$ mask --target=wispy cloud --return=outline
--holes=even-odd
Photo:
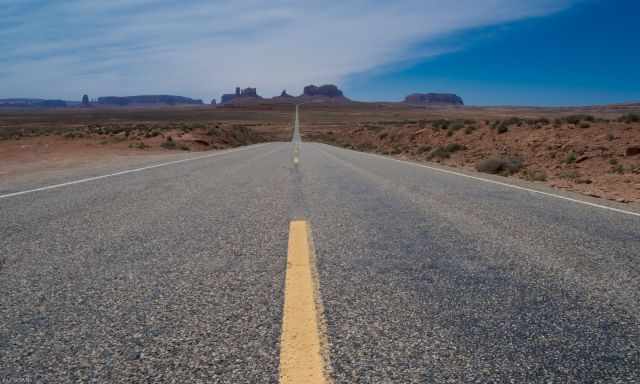
[[[307,83],[340,82],[351,75],[442,52],[443,48],[415,50],[416,46],[468,29],[548,14],[566,8],[572,0],[463,0],[444,2],[437,0],[371,1],[303,1],[281,0],[272,1],[244,0],[212,1],[118,0],[102,1],[74,0],[63,2],[36,0],[0,0],[0,64],[5,74],[1,80],[0,96],[29,96],[78,98],[82,92],[94,95],[168,92],[207,98],[231,89],[236,85],[257,86],[264,95],[275,94],[284,87],[296,93]]]

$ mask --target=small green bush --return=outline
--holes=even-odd
[[[432,126],[436,129],[439,129],[444,130],[448,129],[450,123],[448,120],[444,119],[440,119],[432,122]]]
[[[621,164],[617,164],[611,168],[611,173],[624,174],[625,172],[624,166]]]
[[[640,122],[640,114],[633,113],[629,113],[622,116],[618,119],[619,122],[630,123],[636,123]]]
[[[559,177],[562,179],[574,180],[578,178],[580,176],[577,171],[573,170],[568,170],[570,171],[564,171],[559,174]]]
[[[524,170],[524,175],[525,179],[532,181],[536,181],[541,182],[547,181],[547,177],[546,173],[542,170]]]
[[[161,134],[159,130],[157,129],[152,129],[154,130],[150,130],[145,133],[145,137],[149,138],[159,136]]]
[[[565,163],[570,164],[572,164],[576,162],[577,158],[577,156],[575,152],[572,152],[568,153],[565,159]]]
[[[453,153],[462,150],[466,149],[466,147],[460,144],[456,143],[448,143],[444,148],[444,150],[450,153]]]
[[[443,147],[438,147],[431,151],[427,157],[428,160],[437,159],[446,159],[450,157],[451,153],[448,151]]]
[[[480,172],[492,174],[499,174],[507,176],[515,173],[519,171],[522,167],[522,160],[515,158],[491,158],[480,161],[476,165],[476,170]]]
[[[595,122],[595,117],[590,115],[580,114],[575,114],[577,115],[572,115],[562,118],[563,121],[569,124],[573,124],[576,125],[580,124],[580,122],[584,121],[591,122]]]
[[[166,149],[175,149],[177,148],[177,144],[176,143],[172,138],[171,136],[167,136],[166,140],[160,146]]]
[[[129,148],[144,149],[148,148],[150,147],[143,142],[141,141],[139,142],[129,144]]]

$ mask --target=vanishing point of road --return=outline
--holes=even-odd
[[[0,383],[547,383],[631,383],[640,382],[640,214],[495,181],[300,140],[297,112],[293,142],[264,144],[99,173],[67,174],[40,185],[16,185],[0,190]]]

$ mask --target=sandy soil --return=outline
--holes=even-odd
[[[124,166],[189,151],[219,150],[267,141],[291,139],[291,107],[281,107],[277,109],[257,109],[250,111],[206,108],[124,109],[4,110],[0,110],[0,185],[11,185],[24,180],[42,178],[58,171],[76,168],[88,168],[105,165]]]

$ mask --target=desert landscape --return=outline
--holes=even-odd
[[[285,141],[290,139],[290,108],[239,111],[234,109],[222,109],[180,106],[181,107],[84,109],[80,108],[52,109],[0,109],[0,181],[13,181],[52,170],[85,167],[108,161],[117,163],[121,159],[124,165],[133,158],[148,158],[174,152],[217,150],[269,141]]]
[[[466,107],[433,107],[421,108],[382,104],[353,107],[332,107],[310,106],[301,114],[303,135],[306,139],[362,151],[372,152],[418,161],[439,163],[443,165],[545,183],[556,188],[577,192],[593,197],[627,203],[640,201],[640,105],[635,104],[612,106],[576,108]]]
[[[419,106],[396,103],[328,103],[318,102],[301,105],[301,132],[304,140],[321,142],[346,148],[510,177],[515,177],[590,196],[625,203],[640,203],[640,104],[576,108],[556,108]],[[5,109],[0,111],[0,158],[3,164],[0,177],[7,180],[50,169],[79,166],[108,159],[157,155],[169,152],[216,150],[263,142],[291,140],[293,104],[270,101],[258,101],[220,106],[184,106],[145,108],[121,108]]]
[[[418,383],[640,383],[640,78],[638,49],[640,1],[518,0],[400,1],[194,1],[132,0],[104,1],[1,0],[0,137],[0,383],[250,383],[295,384]]]

